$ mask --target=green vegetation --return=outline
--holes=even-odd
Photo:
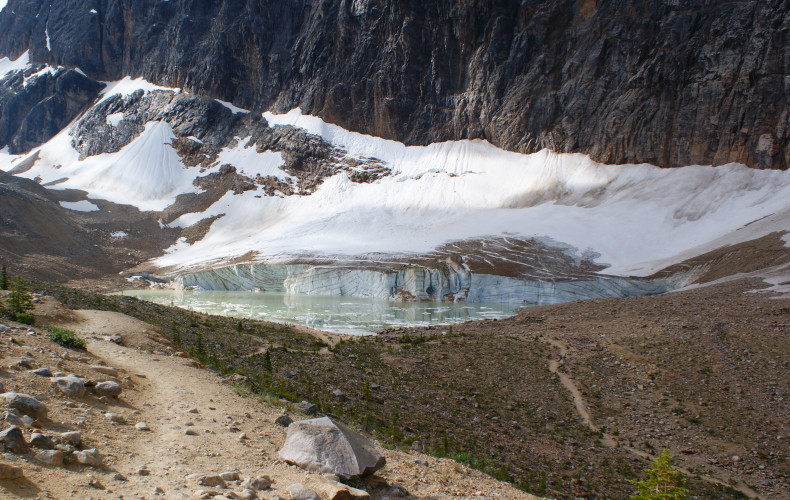
[[[27,283],[18,275],[12,286],[7,298],[7,305],[3,307],[4,313],[9,318],[18,322],[30,325],[34,323],[34,318],[30,312],[34,309],[33,298],[29,291]]]
[[[76,333],[72,330],[52,326],[48,328],[48,330],[51,340],[63,346],[78,349],[86,349],[86,340],[76,335]]]
[[[0,290],[8,290],[9,284],[9,282],[6,267],[4,263],[2,266],[2,270],[0,273]]]
[[[631,496],[632,500],[686,500],[689,496],[689,490],[682,487],[686,481],[685,476],[672,466],[672,459],[668,449],[665,448],[658,456],[655,461],[652,468],[648,467],[645,471],[647,475],[647,479],[640,481],[629,481],[637,487],[638,492]]]

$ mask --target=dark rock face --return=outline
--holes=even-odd
[[[104,85],[90,79],[77,71],[62,68],[46,72],[45,65],[35,65],[26,70],[8,74],[0,82],[0,147],[8,145],[11,153],[25,152],[38,145],[49,140],[81,113],[92,102]]]
[[[308,0],[140,1],[102,0],[10,0],[0,17],[0,54],[15,57],[29,49],[33,60],[80,68],[95,80],[111,80],[130,75],[226,100],[244,108],[283,111],[296,106],[347,128],[413,144],[460,138],[484,138],[503,148],[528,153],[546,147],[563,152],[584,152],[605,163],[648,162],[664,166],[739,161],[759,168],[787,168],[790,164],[790,84],[790,7],[785,0],[538,0],[456,1]]]

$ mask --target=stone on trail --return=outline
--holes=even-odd
[[[41,449],[50,450],[54,449],[55,445],[51,438],[43,434],[39,433],[32,433],[30,440],[30,445]]]
[[[47,377],[51,377],[52,375],[51,371],[48,367],[44,367],[33,370],[32,373],[38,376]]]
[[[107,412],[104,416],[114,423],[125,423],[125,419],[123,415],[117,413]]]
[[[202,486],[228,488],[225,482],[220,475],[216,474],[209,474],[198,473],[187,476],[187,479],[196,480],[197,484]]]
[[[16,409],[23,414],[28,415],[36,419],[42,419],[47,417],[47,410],[46,406],[34,397],[26,394],[11,392],[7,392],[2,394],[5,398],[8,406]]]
[[[23,477],[23,471],[21,468],[5,464],[0,463],[0,480],[9,480],[18,479]]]
[[[36,454],[34,458],[38,461],[47,465],[58,467],[63,465],[64,456],[62,452],[55,450],[45,450]]]
[[[236,500],[258,500],[258,494],[254,490],[248,489],[244,489],[242,490],[235,490],[227,494],[227,497]]]
[[[93,390],[94,393],[100,396],[117,397],[121,394],[122,390],[121,386],[117,382],[111,381],[103,381],[97,383]]]
[[[221,478],[225,481],[236,481],[240,480],[240,475],[238,471],[227,471],[219,474]]]
[[[24,423],[22,419],[16,414],[10,411],[5,413],[3,418],[3,422],[9,426],[24,427]]]
[[[72,374],[64,377],[54,377],[49,380],[64,394],[70,397],[82,397],[85,393],[85,384],[83,380],[75,375]]]
[[[321,497],[314,491],[308,488],[304,485],[300,483],[291,484],[287,489],[290,496],[291,500],[321,500]]]
[[[284,414],[280,416],[275,420],[275,424],[287,428],[292,422],[293,424],[293,419],[289,416],[286,414]]]
[[[17,454],[24,454],[29,453],[30,449],[24,438],[23,434],[19,427],[14,426],[0,432],[0,443],[2,443],[5,450],[9,450]]]
[[[118,377],[118,372],[115,368],[107,366],[99,365],[92,365],[90,368],[94,371],[107,375],[114,377]]]
[[[370,497],[366,491],[351,487],[335,481],[326,481],[318,485],[316,489],[330,500],[368,500]]]
[[[71,445],[76,446],[80,443],[81,439],[81,431],[70,431],[61,434],[61,439],[67,444]]]
[[[138,430],[143,431],[149,431],[151,430],[147,423],[143,422],[139,422],[135,424],[135,428]]]
[[[246,489],[251,489],[257,491],[261,491],[266,490],[270,488],[272,484],[270,477],[265,475],[252,478],[248,478],[243,481],[240,485],[241,488]]]
[[[297,465],[310,471],[334,474],[344,479],[354,476],[370,474],[383,467],[386,463],[385,457],[372,441],[351,429],[326,417],[295,422],[288,427],[286,441],[279,453],[280,457],[287,462]]]
[[[83,465],[87,465],[95,467],[101,466],[102,462],[95,448],[81,451],[75,451],[73,455],[77,463]]]

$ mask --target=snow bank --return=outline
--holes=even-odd
[[[184,215],[178,223],[185,226],[207,216],[226,214],[215,222],[203,240],[165,255],[156,262],[164,266],[186,266],[224,259],[254,251],[264,260],[272,262],[299,255],[353,256],[374,254],[407,254],[428,252],[449,241],[495,236],[546,237],[601,254],[598,261],[612,266],[605,272],[626,275],[648,275],[692,249],[704,250],[707,243],[739,240],[737,229],[787,207],[790,203],[790,172],[752,170],[736,163],[719,167],[694,166],[675,169],[662,169],[648,165],[602,165],[581,154],[558,154],[545,150],[528,156],[504,151],[484,141],[457,141],[414,147],[345,130],[294,110],[286,115],[263,114],[270,124],[301,127],[356,156],[382,159],[394,174],[371,184],[354,184],[342,172],[327,180],[311,197],[256,198],[254,191],[238,196],[226,195],[204,213]],[[790,230],[790,220],[783,225]]]
[[[7,57],[0,58],[0,79],[9,73],[9,72],[16,71],[26,68],[29,64],[29,51],[27,51],[14,61]],[[4,5],[4,1],[0,0],[0,4]]]

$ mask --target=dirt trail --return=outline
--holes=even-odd
[[[112,426],[98,445],[110,470],[101,481],[111,484],[113,493],[129,498],[150,498],[157,495],[167,498],[194,498],[194,491],[203,488],[186,479],[190,473],[219,473],[236,469],[244,477],[268,475],[274,480],[273,489],[260,498],[289,498],[287,488],[291,483],[317,484],[323,478],[278,460],[277,452],[285,439],[285,430],[273,422],[284,411],[241,396],[215,373],[197,366],[193,359],[158,354],[156,338],[161,337],[152,326],[121,314],[101,311],[77,311],[74,323],[64,325],[89,339],[88,350],[111,366],[124,370],[131,376],[133,386],[124,391],[122,399],[129,409],[123,412],[127,424]],[[417,498],[452,498],[472,496],[533,499],[537,498],[450,460],[438,459],[421,454],[386,451],[388,465],[377,475],[388,485],[400,485]],[[80,490],[80,498],[107,498],[107,491]],[[118,345],[105,339],[120,331],[127,346]],[[112,481],[109,476],[116,471],[125,475],[129,481]],[[144,421],[151,431],[138,431],[134,425]],[[188,427],[197,431],[197,435],[184,435]],[[380,498],[382,493],[374,493],[371,498]],[[139,475],[140,469],[151,473]]]
[[[601,430],[593,421],[587,409],[587,405],[581,393],[572,378],[560,368],[562,362],[568,355],[568,347],[559,340],[541,337],[542,341],[551,345],[559,350],[559,358],[549,360],[549,370],[558,376],[561,383],[571,394],[576,410],[584,424],[593,432],[599,433]],[[657,457],[624,444],[610,434],[602,431],[600,440],[603,445],[610,448],[619,447],[626,450],[630,453],[643,459],[653,460]],[[731,486],[750,498],[760,498],[756,492],[743,482],[739,482],[734,485],[730,484],[728,480],[722,480],[708,476],[700,476],[701,479],[710,483],[725,486]],[[687,476],[693,475],[692,471],[682,468],[677,469]]]

